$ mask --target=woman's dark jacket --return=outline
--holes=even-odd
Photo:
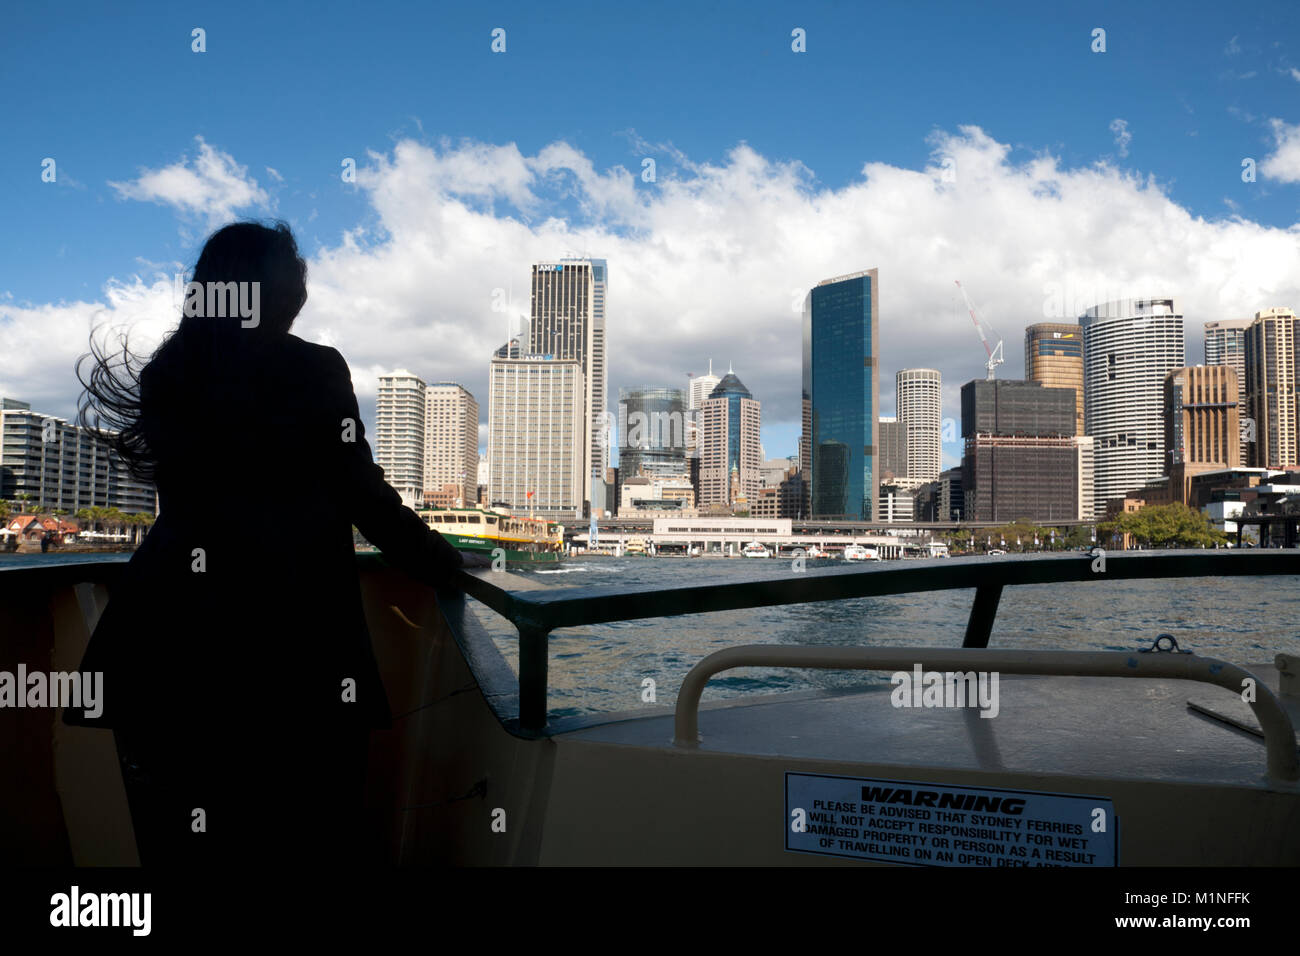
[[[102,673],[103,713],[97,720],[69,707],[64,720],[90,727],[244,727],[296,725],[387,727],[391,718],[370,642],[362,605],[352,532],[353,525],[397,567],[434,586],[460,565],[460,555],[404,504],[371,458],[346,362],[338,351],[283,334],[267,342],[227,347],[228,356],[176,349],[165,362],[156,357],[141,375],[142,422],[155,462],[160,515],[114,591],[91,639],[80,670]]]

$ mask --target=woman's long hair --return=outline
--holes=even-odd
[[[80,357],[75,370],[84,389],[78,405],[78,422],[115,451],[136,477],[152,483],[156,473],[158,436],[169,432],[150,419],[141,393],[151,390],[150,409],[182,416],[180,404],[167,400],[203,387],[219,371],[239,373],[251,357],[268,343],[287,334],[306,301],[306,267],[289,226],[281,221],[269,226],[254,222],[238,222],[222,227],[208,238],[194,268],[178,328],[170,332],[146,364],[130,350],[125,331],[116,336],[116,344],[97,341],[97,329],[91,329],[90,351]]]

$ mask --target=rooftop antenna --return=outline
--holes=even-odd
[[[1003,340],[998,337],[996,346],[990,347],[987,332],[998,335],[994,329],[978,317],[966,291],[959,280],[955,280],[956,284],[961,291],[969,311],[970,315],[986,351],[987,357],[986,367],[987,371],[987,380],[991,381],[995,379],[995,367],[1004,362],[1003,351]]]

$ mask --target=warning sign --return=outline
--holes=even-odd
[[[927,783],[786,772],[786,850],[911,865],[987,867],[1109,867],[1118,865],[1118,823],[1110,799],[1091,796],[968,787],[954,787]]]

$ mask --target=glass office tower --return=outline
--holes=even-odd
[[[686,456],[687,399],[683,389],[641,386],[619,389],[618,437],[619,447],[618,494],[621,502],[623,484],[629,479],[642,476],[653,477],[677,477],[689,474]]]
[[[806,297],[803,318],[803,392],[806,434],[800,448],[806,449],[805,477],[811,490],[811,517],[877,520],[878,475],[876,465],[876,433],[879,402],[876,347],[878,339],[878,270],[873,269],[820,282]]]

